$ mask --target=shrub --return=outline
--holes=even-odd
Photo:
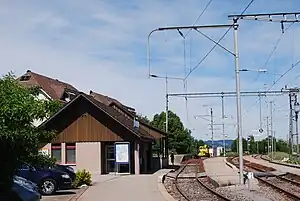
[[[77,171],[76,174],[76,178],[73,183],[73,187],[78,187],[84,185],[84,184],[90,186],[92,183],[91,177],[91,173],[87,171],[84,169],[80,171]]]
[[[57,160],[49,155],[40,152],[36,154],[30,154],[24,161],[36,167],[53,167]]]

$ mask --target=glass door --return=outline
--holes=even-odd
[[[107,145],[105,151],[106,149],[106,172],[109,173],[115,172],[115,160],[114,145]]]

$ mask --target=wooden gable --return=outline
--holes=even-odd
[[[56,132],[57,136],[52,142],[56,143],[65,142],[85,142],[114,141],[133,141],[140,137],[135,135],[132,131],[109,115],[87,99],[84,95],[79,95],[79,96],[67,104],[66,104],[64,108],[59,111],[49,119],[40,126],[47,130],[52,130]]]
[[[53,141],[54,143],[67,142],[89,142],[110,141],[123,141],[122,137],[121,137],[108,128],[100,122],[95,119],[94,117],[87,113],[85,113],[76,120],[66,128],[60,133],[57,136]]]

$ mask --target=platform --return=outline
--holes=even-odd
[[[209,158],[204,160],[204,166],[207,176],[208,176],[217,183],[221,186],[234,185],[239,184],[239,175],[238,170],[237,168],[233,166],[231,168],[230,164],[226,164],[225,158],[223,157],[215,157],[213,158]]]
[[[233,165],[227,162],[225,158],[223,157],[216,157],[212,158],[209,158],[205,160],[204,161],[204,167],[206,172],[208,176],[210,176],[212,180],[219,184],[220,188],[217,188],[217,191],[224,192],[225,188],[226,189],[228,197],[231,193],[235,198],[235,195],[239,195],[242,201],[243,200],[248,200],[267,201],[272,200],[267,198],[263,194],[258,185],[258,181],[254,178],[253,183],[251,188],[252,190],[250,191],[247,184],[246,185],[240,184],[239,183],[239,170]]]
[[[261,159],[254,158],[250,156],[244,156],[244,159],[249,161],[255,163],[263,165],[274,168],[275,169],[276,169],[277,174],[289,172],[292,173],[299,175],[300,175],[300,169],[286,166],[273,163],[271,163],[265,160]]]
[[[153,174],[145,175],[135,175],[113,176],[104,176],[100,175],[98,178],[94,178],[97,180],[94,185],[88,188],[86,192],[82,195],[78,201],[99,201],[97,200],[114,201],[118,200],[127,201],[139,200],[148,201],[164,201],[168,200],[163,194],[159,188],[158,183],[158,179],[161,175],[165,174],[171,170],[161,170]]]

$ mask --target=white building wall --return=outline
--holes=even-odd
[[[48,144],[44,146],[44,147],[40,149],[41,152],[45,154],[51,155],[51,143],[48,143]],[[37,97],[38,100],[51,100],[51,97],[48,95],[43,91],[42,92],[41,91]],[[42,120],[35,120],[33,121],[33,125],[37,127],[38,126],[46,120],[46,119]]]
[[[101,142],[83,142],[81,143],[76,143],[76,165],[73,169],[80,170],[85,169],[93,174],[101,174]]]
[[[50,97],[46,95],[44,94],[46,93],[41,92],[37,97],[38,100],[50,100]],[[37,127],[38,126],[46,120],[46,119],[42,120],[35,120],[33,121],[33,125]]]
[[[215,147],[215,153],[216,155],[214,156],[220,156],[223,150],[223,147]],[[209,152],[212,156],[213,150],[212,148],[209,148]]]

